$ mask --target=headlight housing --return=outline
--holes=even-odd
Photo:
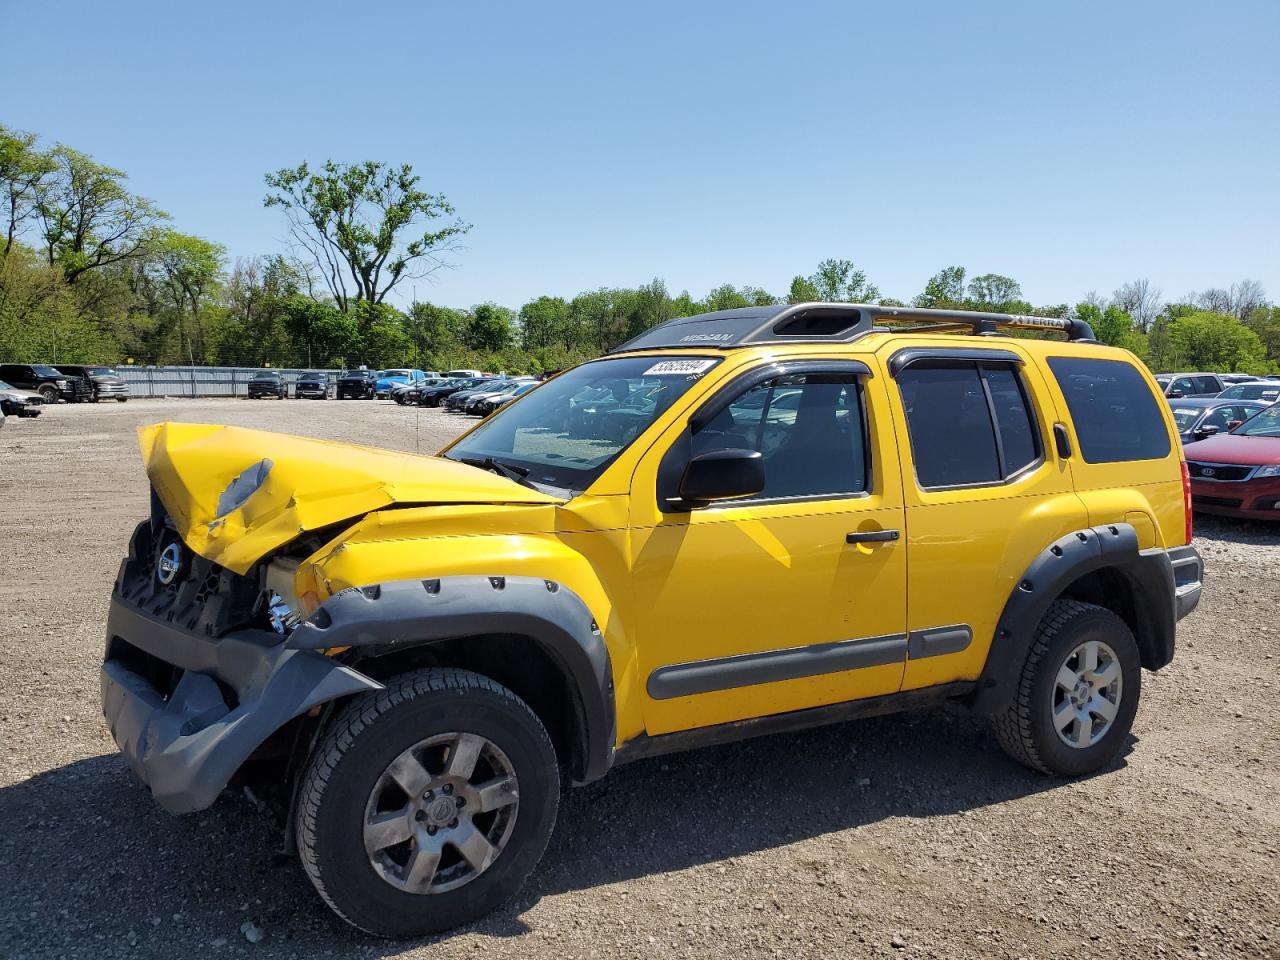
[[[55,385],[60,389],[65,389],[68,385],[66,379],[55,379]]]
[[[1263,478],[1280,476],[1280,464],[1274,464],[1270,465],[1265,465],[1259,468],[1255,474],[1255,478]]]

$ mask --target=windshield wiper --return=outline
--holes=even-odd
[[[496,473],[515,482],[520,483],[533,489],[537,489],[534,484],[526,479],[530,473],[529,469],[518,465],[505,463],[490,456],[481,458],[477,457],[460,457],[459,461],[469,465]]]

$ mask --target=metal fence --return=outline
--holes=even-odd
[[[188,366],[122,366],[114,368],[128,385],[133,397],[234,397],[247,395],[247,384],[257,374],[263,372],[261,368]],[[330,384],[334,383],[340,371],[309,368],[279,369],[292,394],[292,386],[302,373],[318,373],[326,375]]]

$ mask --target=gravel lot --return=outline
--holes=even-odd
[[[1130,751],[1112,770],[1078,783],[1045,779],[1007,761],[982,723],[958,713],[907,714],[628,765],[566,799],[549,853],[520,900],[489,920],[439,939],[397,945],[361,937],[328,913],[295,862],[275,855],[279,835],[242,796],[226,796],[211,811],[179,819],[162,814],[116,754],[99,713],[97,675],[109,589],[132,525],[146,512],[146,484],[137,457],[135,426],[166,419],[229,423],[431,452],[459,428],[459,418],[381,403],[206,401],[57,406],[36,421],[11,420],[0,433],[0,730],[0,957],[239,956],[585,957],[589,956],[1214,957],[1280,957],[1280,527],[1201,519],[1196,540],[1210,567],[1204,602],[1182,626],[1178,658],[1160,675],[1147,675]],[[252,944],[241,929],[249,920],[266,935]]]

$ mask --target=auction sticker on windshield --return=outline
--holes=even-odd
[[[645,370],[641,376],[677,375],[681,374],[698,375],[704,373],[717,363],[716,359],[683,359],[681,360],[668,360],[662,361]]]

